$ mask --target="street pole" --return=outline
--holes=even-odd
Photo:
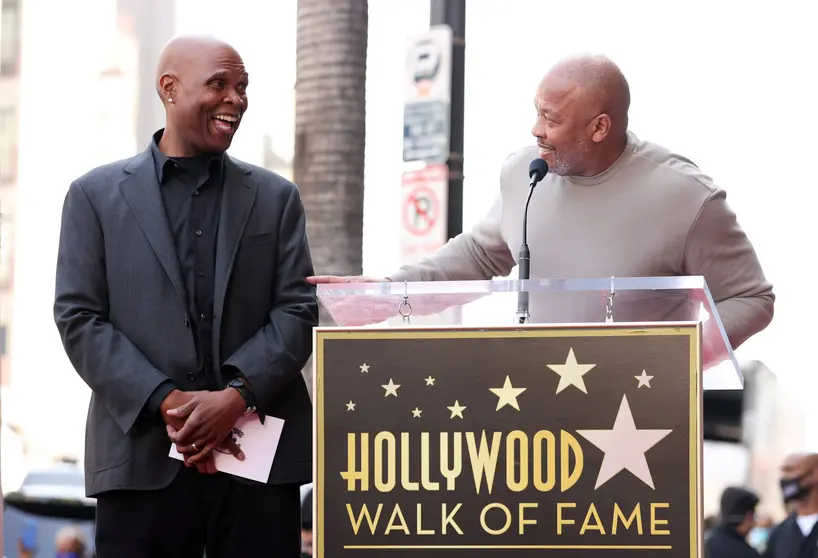
[[[453,42],[451,82],[450,127],[450,151],[447,163],[449,168],[447,231],[448,238],[453,238],[462,232],[463,224],[463,153],[464,131],[464,88],[465,66],[465,26],[466,0],[430,0],[430,25],[449,25],[452,30]]]

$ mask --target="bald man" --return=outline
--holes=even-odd
[[[640,139],[628,129],[629,85],[615,63],[602,56],[575,56],[557,63],[541,81],[534,99],[536,119],[532,132],[537,144],[520,150],[506,158],[500,173],[500,191],[488,214],[471,230],[459,235],[426,260],[403,267],[386,279],[393,281],[483,280],[508,275],[516,264],[522,237],[522,214],[528,192],[530,161],[540,156],[551,169],[534,192],[529,210],[528,235],[532,278],[610,277],[704,275],[734,349],[771,322],[774,297],[751,244],[726,201],[726,195],[689,160],[655,144]],[[562,296],[553,298],[532,297],[531,321],[600,321],[599,302]],[[656,298],[652,303],[627,305],[627,299],[618,296],[616,321],[635,321],[672,319],[675,301]],[[310,277],[311,283],[373,281],[372,277]],[[676,314],[676,319],[690,319],[688,315]]]
[[[763,558],[818,558],[818,454],[810,452],[798,452],[786,457],[781,467],[781,487],[786,508],[793,510],[788,517],[773,530],[769,537]]]
[[[305,230],[305,216],[297,187],[278,175],[230,157],[227,152],[248,108],[248,74],[239,53],[223,42],[203,37],[181,37],[170,42],[162,53],[157,74],[157,90],[166,110],[166,123],[142,154],[94,169],[72,183],[65,197],[57,267],[54,317],[70,361],[93,392],[87,422],[85,470],[87,495],[97,498],[96,549],[98,558],[200,558],[205,550],[209,558],[248,556],[298,557],[300,548],[300,485],[311,481],[311,402],[301,372],[311,352],[312,327],[318,323],[315,289],[303,280],[313,271]],[[217,472],[218,459],[250,460],[264,455],[245,455],[233,430],[238,421],[262,421],[268,414],[284,420],[283,431],[266,484]],[[185,462],[168,457],[173,443]]]

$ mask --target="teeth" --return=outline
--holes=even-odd
[[[224,115],[216,115],[214,118],[227,122],[232,123],[238,122],[238,118],[234,116]]]

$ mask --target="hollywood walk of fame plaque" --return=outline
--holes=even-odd
[[[440,558],[458,556],[539,556],[547,549],[555,556],[583,558],[597,556],[690,558],[699,556],[701,451],[700,323],[663,324],[654,326],[604,326],[465,329],[461,328],[317,329],[315,358],[316,500],[315,549],[318,558],[351,558],[385,556]]]

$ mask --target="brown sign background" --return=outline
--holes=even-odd
[[[590,328],[460,329],[316,330],[316,556],[323,558],[375,557],[398,550],[401,557],[436,558],[473,555],[479,549],[484,556],[535,556],[548,549],[568,558],[601,555],[688,558],[698,556],[700,461],[700,389],[698,379],[699,325],[639,329],[615,326]],[[467,437],[479,448],[484,431],[487,449],[491,449],[494,432],[501,433],[491,494],[483,476],[477,493]],[[441,432],[448,433],[448,464],[452,463],[454,432],[461,432],[462,469],[451,492],[441,471]],[[394,488],[380,492],[374,479],[391,480],[375,468],[376,445],[386,449],[393,435],[396,458]],[[349,469],[349,450],[354,449],[353,471],[361,469],[362,433],[368,434],[368,488],[362,492],[360,480],[349,483],[341,474]],[[544,430],[553,433],[553,445],[547,433],[538,438],[544,456],[553,448],[555,469],[534,475],[534,434]],[[421,479],[421,433],[428,433],[428,483],[439,483],[439,490],[425,489]],[[417,490],[405,489],[402,482],[402,433],[408,433],[408,481],[420,483]],[[513,461],[526,461],[527,483],[519,485],[521,464],[512,465],[512,490],[507,481],[507,444],[514,446]],[[578,480],[564,484],[577,464],[576,453],[563,451],[573,438],[581,450],[583,467]],[[373,521],[381,504],[374,533],[361,512],[365,504]],[[555,479],[553,486],[534,486],[534,479]],[[511,443],[506,436],[515,430],[526,434]],[[357,536],[352,524],[360,520]],[[456,509],[451,522],[443,520]],[[563,453],[570,455],[564,468]],[[518,453],[524,444],[528,455]],[[348,434],[355,435],[352,449]]]

